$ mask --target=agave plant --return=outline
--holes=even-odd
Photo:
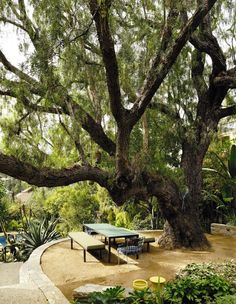
[[[23,253],[26,259],[29,257],[33,250],[42,245],[53,240],[60,238],[60,234],[56,231],[56,226],[58,222],[58,219],[50,221],[49,222],[46,218],[41,221],[32,221],[28,223],[28,225],[27,229],[24,234],[24,248]]]

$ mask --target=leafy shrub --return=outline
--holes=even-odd
[[[217,298],[215,302],[215,304],[236,304],[236,294],[232,295],[229,295]]]
[[[89,303],[94,304],[112,304],[125,303],[124,292],[125,289],[123,287],[117,286],[113,288],[109,288],[102,292],[92,292],[87,299],[83,301],[77,300],[74,301],[75,304]]]
[[[162,304],[164,303],[161,298],[161,294],[156,293],[147,288],[148,289],[140,290],[135,290],[126,297],[125,298],[124,291],[125,289],[119,286],[113,288],[109,288],[102,292],[95,292],[91,293],[87,299],[81,300],[74,300],[73,304],[121,304],[119,303],[126,304]]]
[[[119,291],[125,291],[120,287],[113,288],[102,293],[93,293],[85,303],[94,304],[108,304],[112,303],[137,304],[195,304],[199,303],[204,304],[236,304],[236,298],[234,286],[236,277],[236,262],[232,260],[230,261],[226,261],[222,263],[209,263],[197,264],[193,263],[188,265],[178,273],[177,277],[174,281],[167,283],[161,293],[156,293],[148,289],[141,291],[135,291],[131,293],[125,298],[123,295],[119,297]],[[83,302],[75,302],[79,304]]]
[[[10,221],[7,226],[8,231],[18,231],[21,227],[22,229],[22,224],[14,219]]]
[[[228,281],[235,287],[236,287],[236,262],[233,260],[229,260],[221,263],[212,263],[214,262],[208,263],[197,264],[195,263],[189,264],[183,269],[178,273],[176,277],[179,278],[189,277],[193,279],[200,279],[215,275],[220,276]]]
[[[160,295],[157,294],[148,289],[149,288],[142,290],[135,290],[126,298],[126,302],[124,303],[131,304],[143,304],[141,303],[149,304],[162,303]]]
[[[229,225],[236,226],[236,214],[234,213],[232,214],[227,216],[226,221],[227,219],[227,224]]]
[[[56,188],[52,191],[44,202],[44,207],[46,211],[50,214],[61,218],[64,224],[60,224],[60,230],[64,229],[64,232],[66,235],[68,231],[73,230],[78,230],[82,228],[82,223],[92,223],[96,220],[99,209],[99,202],[91,191],[91,187],[85,183],[81,185],[76,185],[65,187],[60,188]]]
[[[198,278],[186,277],[180,278],[171,283],[167,283],[165,287],[164,295],[165,303],[170,304],[168,303],[183,304],[181,303],[187,304],[191,304],[202,303],[200,304],[210,303],[219,296],[228,295],[235,291],[231,288],[231,284],[221,277],[214,275],[210,275],[205,278]]]

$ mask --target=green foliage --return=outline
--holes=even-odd
[[[151,229],[151,214],[147,215],[143,220],[142,215],[143,214],[137,213],[139,214],[136,214],[132,220],[132,228],[135,230],[142,230]]]
[[[23,226],[21,222],[14,219],[13,219],[9,221],[7,225],[8,232],[9,231],[19,231],[17,230],[22,229]]]
[[[236,263],[233,261],[227,261],[222,263],[192,264],[187,265],[182,271],[180,271],[176,279],[167,283],[161,291],[153,291],[148,288],[140,291],[135,290],[124,298],[123,289],[120,287],[116,287],[103,292],[96,292],[91,294],[88,299],[83,302],[75,301],[75,303],[107,304],[114,303],[137,304],[214,304],[223,304],[223,300],[225,299],[226,303],[234,303],[236,290],[233,286],[235,282],[236,272]]]
[[[2,231],[6,234],[7,223],[10,217],[10,209],[9,202],[7,199],[6,194],[6,190],[1,180],[0,183],[0,227]]]
[[[234,291],[226,280],[221,277],[214,275],[212,275],[205,278],[198,278],[194,279],[191,277],[186,277],[178,279],[171,283],[167,283],[165,287],[164,295],[165,303],[169,304],[173,303],[178,304],[191,304],[202,303],[200,304],[208,303],[212,303],[213,300],[220,296],[227,295],[233,293]]]
[[[236,226],[236,214],[233,213],[233,214],[228,215],[226,218],[227,224],[229,225]]]
[[[125,303],[124,292],[124,288],[119,286],[117,286],[113,288],[109,288],[102,292],[94,292],[90,294],[89,295],[88,299],[84,302],[78,301],[80,300],[75,300],[75,304],[85,303],[98,304],[112,304]]]
[[[228,260],[230,261],[225,261],[221,263],[212,263],[214,262],[208,263],[197,264],[195,263],[189,264],[177,274],[177,278],[181,278],[188,277],[194,279],[200,279],[209,277],[214,276],[219,276],[229,281],[232,285],[236,287],[236,280],[235,282],[236,274],[236,262],[233,260]]]
[[[118,303],[122,303],[124,298],[124,288],[117,286],[118,287],[110,288],[106,289],[105,291],[101,293],[97,292],[92,293],[90,297],[89,298],[91,302],[91,303],[98,304],[109,304]]]
[[[217,298],[215,302],[213,303],[216,304],[236,304],[236,294],[234,295],[228,295],[221,297]]]
[[[89,295],[87,300],[82,301],[76,300],[72,303],[75,304],[80,304],[84,303],[93,304],[116,304],[120,303],[129,304],[161,304],[163,303],[161,295],[151,291],[150,289],[139,290],[135,290],[125,297],[124,292],[124,288],[120,287],[121,286],[117,286],[113,288],[109,288],[102,292],[94,292]]]
[[[129,215],[128,212],[124,211],[118,211],[116,214],[115,224],[117,227],[121,227],[130,228],[131,224],[131,220]]]
[[[99,208],[99,203],[95,196],[95,192],[91,186],[87,183],[79,184],[66,187],[58,188],[54,189],[48,196],[44,203],[44,207],[47,212],[52,215],[56,215],[61,218],[64,232],[74,229],[80,229],[83,223],[95,222]]]
[[[6,189],[3,182],[2,181],[1,179],[0,182],[0,201],[6,194]]]
[[[230,149],[225,154],[225,150],[221,151],[221,156],[211,150],[208,154],[208,159],[204,162],[215,168],[203,168],[204,172],[208,172],[209,174],[205,176],[205,189],[209,187],[209,190],[204,190],[203,192],[205,200],[210,200],[215,202],[218,210],[221,210],[226,217],[235,212],[236,211],[232,208],[235,204],[236,198],[236,182],[234,176],[234,171],[236,164],[236,146],[232,145]],[[229,154],[227,163],[227,154]]]
[[[152,292],[148,287],[147,289],[141,290],[135,290],[131,293],[129,295],[126,299],[126,303],[129,304],[129,303],[132,304],[132,303],[135,304],[135,303],[140,304],[144,303],[147,304],[151,304],[155,303],[160,304],[162,303],[158,301],[158,297],[156,293]]]
[[[97,40],[96,26],[87,1],[52,0],[26,1],[30,8],[24,9],[24,2],[2,0],[0,6],[0,20],[2,28],[8,30],[8,25],[16,27],[20,42],[20,48],[25,56],[17,70],[3,58],[0,72],[1,80],[1,113],[8,113],[2,117],[0,123],[3,141],[2,148],[3,152],[20,160],[36,166],[38,171],[41,167],[58,168],[66,168],[88,164],[93,166],[95,162],[95,153],[98,148],[95,142],[96,136],[94,132],[88,130],[97,123],[102,126],[107,135],[116,142],[117,136],[117,126],[109,104],[111,91],[121,92],[121,100],[125,115],[117,115],[123,117],[135,116],[126,122],[132,122],[134,117],[138,117],[133,109],[139,109],[139,95],[148,106],[148,97],[154,95],[147,113],[149,146],[147,156],[144,152],[143,141],[143,127],[140,121],[134,127],[129,143],[127,157],[130,161],[129,166],[134,172],[135,187],[144,186],[147,193],[150,188],[146,186],[146,179],[142,178],[142,170],[157,171],[170,177],[175,177],[179,185],[184,188],[183,174],[178,168],[181,164],[182,143],[192,143],[196,148],[199,142],[208,142],[214,123],[209,120],[209,125],[197,129],[198,121],[196,113],[200,112],[196,102],[197,94],[191,84],[191,58],[193,47],[187,44],[176,62],[174,58],[185,39],[178,39],[183,27],[182,12],[186,11],[189,18],[196,7],[197,1],[153,1],[149,0],[97,1],[101,6],[96,14],[102,11],[102,17],[109,15],[109,23],[119,66],[109,65],[109,73],[103,62],[109,62],[114,56],[104,50],[107,56],[101,56],[100,44],[104,37]],[[98,208],[97,200],[88,199],[88,190],[79,195],[71,190],[51,194],[47,201],[45,209],[50,213],[60,215],[64,220],[66,227],[80,228],[82,221],[95,221]],[[109,153],[103,152],[99,166],[104,170],[104,176],[110,175],[108,180],[114,180],[117,169],[115,157],[110,157]],[[130,226],[130,221],[125,213],[117,214],[116,224]],[[157,55],[157,63],[161,63],[163,74],[167,76],[162,84],[162,72],[158,70],[158,64],[153,64],[154,70],[148,75],[151,60]],[[227,27],[230,22],[233,27],[225,37],[219,32],[220,38],[228,38],[234,34],[234,18],[223,18],[223,22],[227,19]],[[118,70],[118,82],[115,78],[113,83],[121,86],[118,90],[105,75],[116,75]],[[223,8],[233,16],[234,8],[227,5]],[[168,15],[172,22],[164,32],[164,26],[167,22]],[[114,214],[108,210],[110,221],[114,221]],[[205,61],[206,70],[210,68],[210,60]],[[168,68],[174,62],[173,72],[169,73]],[[133,191],[127,191],[127,196],[136,195]],[[202,79],[209,79],[208,75],[204,71]],[[163,105],[164,109],[155,108],[155,104]],[[71,171],[65,171],[65,181]],[[169,8],[178,9],[173,11],[169,14]],[[107,3],[112,4],[108,12]],[[112,42],[107,31],[108,41]],[[155,87],[160,89],[156,95]]]
[[[40,221],[35,220],[28,223],[28,225],[27,229],[24,233],[23,235],[24,239],[24,249],[23,254],[27,260],[28,256],[29,257],[33,250],[42,245],[46,243],[59,238],[60,234],[55,230],[58,223],[58,219],[50,221],[46,219],[42,219],[44,220]]]

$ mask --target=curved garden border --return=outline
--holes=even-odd
[[[36,288],[40,289],[50,304],[68,304],[70,303],[62,293],[55,285],[43,272],[41,266],[41,257],[45,250],[51,246],[64,241],[68,241],[68,238],[66,238],[53,241],[49,242],[41,246],[34,250],[27,261],[22,265],[20,269],[19,276],[20,284],[26,284],[32,288]]]

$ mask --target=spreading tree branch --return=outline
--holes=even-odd
[[[131,111],[131,124],[134,125],[140,118],[144,112],[149,103],[159,87],[162,83],[169,71],[172,66],[175,62],[179,54],[192,34],[196,29],[199,25],[204,17],[209,11],[217,0],[209,0],[204,3],[206,4],[199,5],[197,10],[184,27],[178,37],[170,48],[165,51],[165,55],[163,53],[159,62],[154,61],[154,64],[151,68],[146,79],[144,87],[140,96],[136,101]]]
[[[23,25],[19,23],[7,18],[3,16],[1,17],[0,18],[0,22],[12,24],[12,25],[16,26],[16,27],[21,29],[26,32],[26,30]]]
[[[225,108],[220,109],[218,116],[219,120],[220,119],[231,116],[236,114],[236,105],[232,105],[234,106],[230,106]]]
[[[75,119],[80,122],[81,125],[84,130],[87,131],[93,141],[96,143],[105,151],[111,156],[115,155],[116,146],[114,142],[107,136],[102,127],[100,123],[96,122],[91,115],[86,112],[80,105],[72,101],[73,105],[72,104]],[[59,107],[40,106],[38,102],[34,103],[30,101],[27,97],[23,96],[19,96],[12,90],[5,90],[7,91],[0,90],[0,95],[3,95],[20,99],[24,106],[28,109],[34,110],[36,112],[55,114],[61,114],[70,115],[70,114],[66,106]],[[42,97],[37,101],[42,100]]]
[[[39,39],[38,31],[28,16],[26,12],[26,9],[24,0],[18,0],[20,14],[18,18],[22,21],[23,25],[31,40],[35,48],[38,49],[38,43],[37,43]]]
[[[24,163],[12,156],[8,156],[0,152],[0,171],[5,174],[13,177],[27,182],[27,183],[41,187],[50,187],[63,186],[71,184],[76,182],[90,180],[96,182],[103,187],[109,188],[108,181],[108,173],[96,167],[88,166],[83,166],[75,165],[71,168],[55,169],[45,168],[39,169],[32,165],[27,163]]]
[[[1,50],[0,51],[0,62],[2,63],[6,70],[7,70],[13,73],[21,79],[34,86],[38,87],[39,84],[38,83],[35,79],[31,77],[16,67],[9,62]]]
[[[123,117],[124,109],[121,102],[121,94],[120,89],[119,76],[118,65],[113,41],[109,25],[109,12],[111,1],[109,0],[101,1],[100,7],[97,0],[90,0],[90,9],[91,13],[94,17],[99,42],[104,64],[106,72],[107,84],[110,100],[111,110],[114,117],[118,124],[118,126],[121,122]]]
[[[202,21],[200,26],[199,33],[195,33],[191,36],[190,41],[194,46],[196,48],[201,52],[203,52],[207,54],[211,57],[213,65],[212,74],[213,77],[217,75],[219,73],[226,70],[226,60],[222,50],[219,45],[218,41],[217,40],[214,36],[212,32],[211,26],[210,15],[206,15]]]
[[[149,108],[152,109],[158,110],[160,112],[166,115],[172,119],[176,120],[180,120],[180,116],[179,113],[178,113],[171,108],[168,104],[164,104],[155,102],[156,103],[150,103],[150,104]]]
[[[218,76],[214,78],[213,83],[216,87],[228,87],[230,89],[235,89],[236,87],[236,67],[233,68],[225,72],[223,72],[217,75]]]
[[[203,101],[202,102],[206,101],[207,94],[208,88],[203,76],[204,68],[204,64],[201,51],[195,50],[194,51],[192,57],[192,76],[193,84],[197,92],[199,101],[199,102]]]
[[[83,166],[84,165],[88,165],[88,164],[83,148],[81,144],[78,136],[77,135],[75,139],[75,137],[69,130],[63,121],[62,121],[60,116],[59,115],[59,120],[61,125],[65,131],[74,142],[77,150],[82,161]]]

